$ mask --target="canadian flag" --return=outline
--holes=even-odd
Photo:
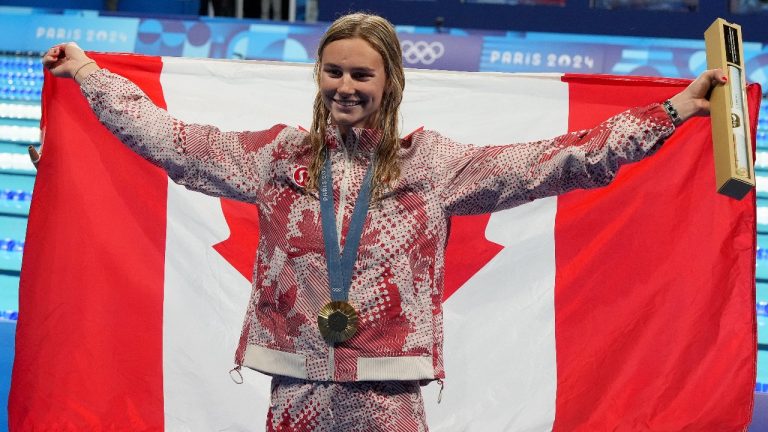
[[[677,130],[654,156],[623,168],[609,188],[568,193],[490,215],[454,219],[447,253],[445,302],[446,380],[440,405],[435,383],[425,388],[428,419],[432,431],[742,431],[750,422],[756,366],[754,279],[756,217],[754,192],[739,202],[716,194],[709,120],[696,117]],[[269,396],[268,377],[246,370],[243,385],[235,385],[229,375],[251,287],[249,280],[258,238],[257,214],[251,206],[192,193],[170,182],[164,172],[130,152],[97,121],[73,81],[46,77],[43,106],[44,150],[35,187],[21,278],[20,309],[9,408],[10,430],[147,431],[263,430]],[[591,126],[624,108],[665,100],[688,84],[682,80],[612,76],[479,74],[408,70],[402,129],[404,134],[423,126],[456,140],[481,145],[536,140]],[[98,64],[132,79],[160,106],[184,121],[214,124],[225,130],[260,130],[279,122],[308,127],[315,90],[311,66],[98,54]],[[752,123],[756,122],[759,87],[748,88]]]

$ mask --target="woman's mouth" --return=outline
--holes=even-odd
[[[359,100],[343,100],[333,99],[333,102],[343,107],[350,107],[357,106],[363,103]]]

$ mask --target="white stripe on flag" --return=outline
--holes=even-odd
[[[245,383],[239,386],[234,384],[226,372],[233,367],[234,357],[251,288],[249,283],[211,247],[229,236],[229,231],[223,216],[219,200],[188,191],[170,182],[168,202],[168,232],[166,246],[166,280],[164,310],[164,397],[166,430],[259,430],[264,426],[269,398],[269,377],[244,369]],[[169,113],[182,120],[215,125],[224,130],[257,130],[282,122],[295,125],[308,116],[298,114],[311,111],[311,95],[290,88],[297,87],[312,88],[311,69],[287,65],[269,65],[236,64],[213,61],[205,62],[165,58],[161,82]],[[198,236],[197,244],[185,243],[191,236]],[[295,107],[309,107],[303,111]]]
[[[427,398],[430,430],[441,431],[467,430],[472,431],[551,431],[555,413],[555,397],[557,376],[555,346],[554,299],[555,266],[554,247],[555,198],[548,198],[492,215],[486,234],[488,239],[504,246],[503,250],[444,303],[445,325],[446,388],[440,405],[436,405],[433,398]]]
[[[258,430],[264,425],[270,380],[266,376],[251,372],[243,385],[235,385],[227,372],[231,369],[251,288],[247,280],[219,255],[212,246],[229,237],[229,231],[221,209],[220,200],[187,190],[169,181],[168,195],[163,334],[163,371],[165,426],[168,431],[239,430]]]
[[[444,303],[446,386],[441,404],[437,404],[436,388],[425,393],[430,431],[492,431],[511,430],[550,431],[554,420],[557,373],[555,349],[554,296],[555,271],[554,238],[556,198],[550,198],[491,215],[485,238],[505,247],[498,255]],[[404,105],[405,123],[415,126],[422,124],[458,141],[483,145],[533,141],[565,133],[568,126],[568,87],[557,76],[513,77],[508,75],[410,71]],[[490,347],[488,341],[498,341]]]
[[[281,122],[290,126],[302,126],[308,130],[311,125],[311,120],[315,86],[312,76],[312,67],[302,64],[260,62],[208,61],[177,58],[163,58],[163,69],[161,80],[169,112],[178,118],[188,122],[214,125],[225,131],[246,130],[255,131],[269,128]]]

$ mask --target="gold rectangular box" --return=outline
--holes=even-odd
[[[720,68],[728,77],[727,84],[713,87],[710,100],[711,104],[711,118],[717,191],[734,199],[741,199],[755,186],[754,165],[746,93],[746,81],[744,67],[741,27],[719,18],[705,32],[705,43],[708,69]]]

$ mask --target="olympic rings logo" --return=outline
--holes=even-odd
[[[419,41],[415,42],[410,40],[403,40],[401,44],[403,52],[403,58],[406,63],[413,64],[421,63],[425,65],[430,65],[445,54],[445,46],[440,42],[435,41],[430,43],[425,41]]]

